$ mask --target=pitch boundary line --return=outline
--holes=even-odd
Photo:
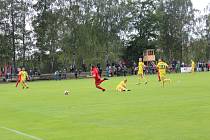
[[[27,134],[17,130],[5,127],[0,127],[2,129],[15,133],[19,135],[20,135],[30,138],[34,140],[43,140],[43,139],[29,134]]]

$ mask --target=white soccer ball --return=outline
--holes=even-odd
[[[67,90],[65,90],[64,93],[64,95],[69,95],[70,92]]]

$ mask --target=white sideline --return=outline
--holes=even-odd
[[[16,134],[24,136],[35,140],[44,140],[42,139],[32,135],[21,132],[14,129],[9,128],[5,127],[1,127],[1,128],[9,131],[12,132],[16,133]]]

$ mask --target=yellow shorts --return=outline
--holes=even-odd
[[[22,80],[20,81],[24,83],[26,82],[26,79],[24,79]]]
[[[166,79],[166,73],[160,73],[160,79],[162,80]]]
[[[138,70],[138,75],[143,75],[143,70],[139,71]]]
[[[121,92],[125,90],[126,90],[126,88],[122,86],[119,86],[115,89],[120,92]]]

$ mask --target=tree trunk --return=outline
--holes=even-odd
[[[14,0],[12,0],[11,7],[11,12],[12,26],[12,42],[13,50],[12,48],[13,52],[13,67],[15,71],[16,69],[16,53],[15,38],[15,29],[14,14]]]
[[[25,38],[26,31],[25,30],[25,23],[26,13],[25,12],[26,8],[24,2],[23,5],[24,8],[23,13],[23,28],[22,26],[23,30],[22,38],[23,48],[23,63],[22,61],[24,68],[25,66],[25,61],[26,57],[25,59],[26,55],[26,51]]]

